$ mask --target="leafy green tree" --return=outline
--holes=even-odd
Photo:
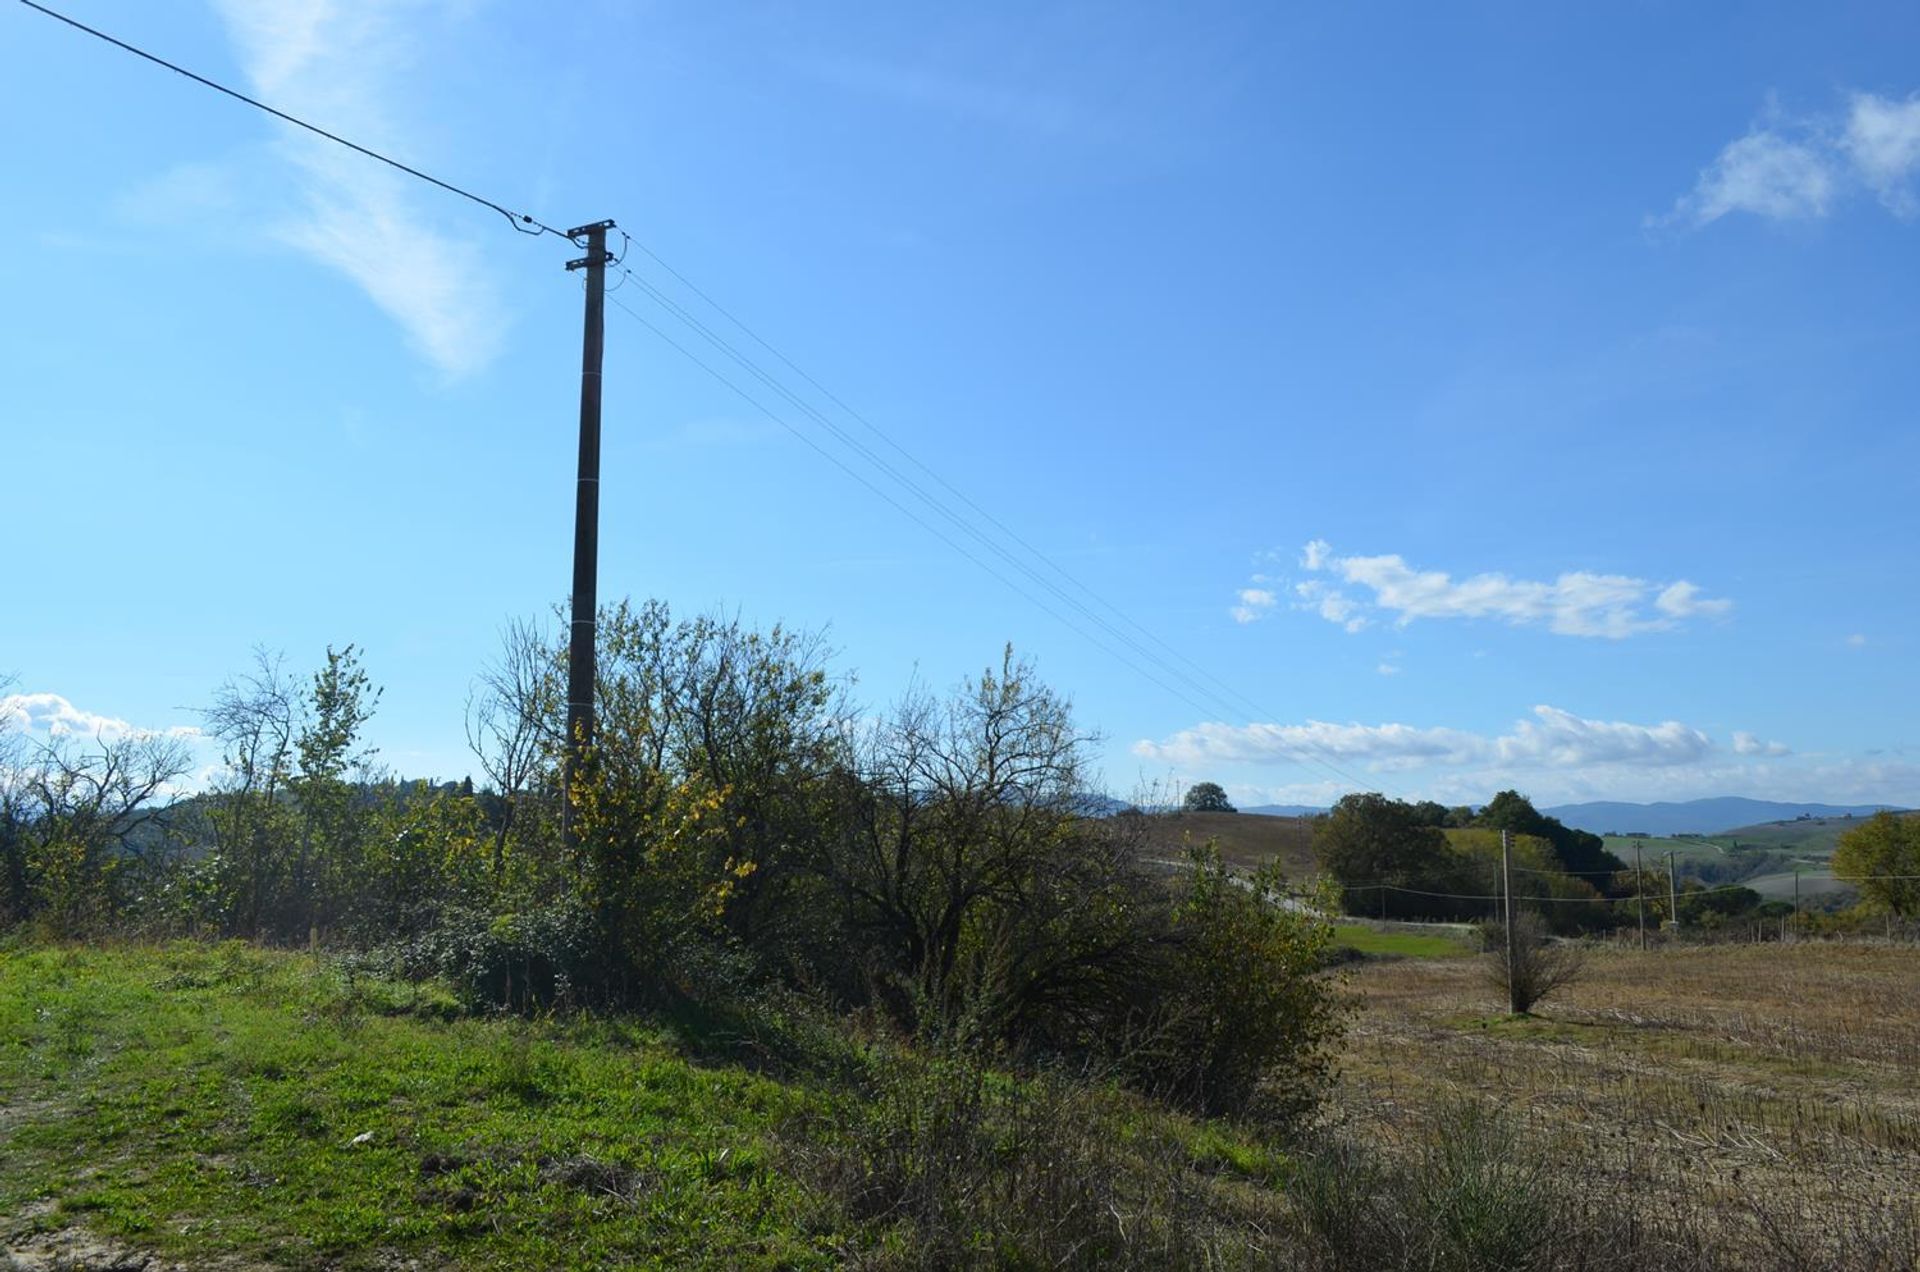
[[[1565,935],[1609,928],[1619,922],[1616,910],[1597,885],[1611,881],[1566,874],[1550,840],[1530,834],[1510,835],[1513,894],[1520,910],[1538,915],[1539,926],[1556,934]],[[1503,896],[1505,879],[1499,833],[1490,829],[1470,828],[1447,831],[1449,843],[1463,864],[1458,891],[1496,897]],[[1476,903],[1476,914],[1496,919],[1501,912],[1499,901]],[[1666,886],[1662,875],[1661,894]]]
[[[1830,862],[1834,876],[1856,883],[1865,902],[1901,918],[1920,915],[1920,817],[1882,811],[1841,834]]]
[[[804,899],[818,893],[827,814],[847,762],[846,710],[825,670],[826,650],[818,638],[777,628],[756,633],[736,620],[709,617],[677,622],[659,601],[635,607],[624,601],[601,611],[596,737],[575,793],[579,813],[579,869],[613,973],[632,986],[651,987],[673,978],[676,954],[715,941],[741,956],[777,963],[814,939],[823,925]]]
[[[1344,795],[1315,827],[1313,847],[1321,866],[1344,888],[1348,911],[1406,913],[1414,902],[1389,890],[1384,899],[1376,889],[1379,885],[1428,891],[1444,891],[1432,886],[1437,876],[1444,879],[1453,858],[1442,830],[1426,822],[1414,805],[1373,792]]]
[[[1187,790],[1183,802],[1183,810],[1189,812],[1215,812],[1232,813],[1236,811],[1220,784],[1209,781],[1204,781],[1195,784]]]
[[[1161,1011],[1155,1038],[1129,1061],[1152,1069],[1138,1076],[1153,1089],[1209,1114],[1238,1114],[1261,1100],[1273,1114],[1292,1115],[1304,1109],[1331,1068],[1328,1046],[1339,1030],[1344,1008],[1339,996],[1321,973],[1333,931],[1320,915],[1332,899],[1323,894],[1294,897],[1275,862],[1245,880],[1231,877],[1211,844],[1192,851],[1190,885],[1175,907],[1170,933],[1172,956],[1158,986]]]
[[[1562,870],[1589,878],[1597,886],[1607,886],[1612,877],[1625,869],[1625,863],[1605,848],[1604,838],[1591,833],[1566,826],[1557,819],[1539,813],[1526,797],[1513,790],[1504,790],[1495,795],[1474,820],[1473,826],[1533,836],[1549,841]]]
[[[360,665],[357,648],[352,643],[337,651],[329,645],[323,666],[314,674],[308,693],[306,715],[293,741],[297,767],[290,787],[299,808],[300,826],[288,882],[295,907],[291,935],[297,938],[305,927],[330,924],[339,917],[343,903],[358,880],[367,809],[347,777],[356,770],[364,770],[375,752],[362,744],[362,731],[382,696]]]

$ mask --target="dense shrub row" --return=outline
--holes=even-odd
[[[709,617],[676,622],[662,604],[619,605],[601,614],[597,730],[573,779],[573,838],[561,837],[562,649],[517,626],[482,679],[467,720],[483,780],[436,788],[379,779],[363,734],[379,698],[352,647],[334,651],[304,684],[269,658],[220,690],[205,717],[226,761],[210,790],[158,808],[182,757],[149,738],[10,754],[0,790],[0,914],[62,935],[129,927],[378,951],[396,971],[451,978],[474,1002],[515,1009],[558,1003],[722,1004],[774,987],[945,1046],[993,1046],[1009,1058],[1073,1060],[1205,1112],[1300,1109],[1321,1075],[1338,1012],[1320,969],[1328,929],[1304,910],[1270,905],[1275,876],[1241,887],[1203,850],[1176,886],[1142,866],[1137,818],[1085,816],[1086,742],[1065,702],[1011,655],[946,697],[918,688],[878,717],[854,710],[818,639]]]

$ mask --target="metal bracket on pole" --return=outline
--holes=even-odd
[[[589,247],[596,232],[604,238],[604,232],[615,227],[613,219],[570,229],[566,236],[578,246]],[[603,248],[597,261],[590,255],[566,262],[566,270],[572,271],[597,264],[602,265],[612,264],[615,258],[612,252]]]

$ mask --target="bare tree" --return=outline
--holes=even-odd
[[[29,908],[47,916],[60,929],[74,932],[110,917],[120,903],[119,878],[140,858],[130,839],[158,802],[172,794],[174,782],[191,770],[192,753],[180,736],[139,731],[116,736],[97,734],[86,746],[60,735],[36,745],[18,792],[25,796],[25,882]]]
[[[299,691],[280,654],[256,646],[253,670],[219,686],[212,706],[201,713],[207,733],[222,743],[225,771],[214,784],[210,820],[221,862],[222,886],[229,909],[228,923],[249,936],[258,936],[278,888],[277,877],[285,866],[286,827],[282,796],[293,775],[296,734],[300,716]]]
[[[875,958],[905,974],[914,1002],[894,1004],[950,1021],[967,1014],[978,1028],[997,1029],[1061,996],[1065,987],[1108,976],[1141,947],[1129,916],[1141,912],[1137,872],[1114,829],[1078,816],[1087,737],[1074,730],[1068,703],[1044,686],[1008,650],[997,673],[990,670],[946,703],[914,691],[863,742],[856,809],[829,865],[835,881],[851,902],[856,938],[869,944]]]
[[[1495,923],[1481,926],[1482,942],[1487,951],[1484,964],[1488,981],[1509,995],[1510,1012],[1517,1015],[1529,1014],[1533,1007],[1580,977],[1585,967],[1584,953],[1578,945],[1550,937],[1540,917],[1524,911],[1515,914],[1510,957],[1503,925]]]
[[[27,784],[24,737],[13,725],[12,712],[0,712],[0,926],[25,918],[30,905],[27,853],[27,836],[30,823],[30,796]],[[0,705],[4,705],[4,691],[13,688],[14,676],[0,676]]]
[[[500,655],[482,670],[465,706],[466,737],[486,780],[501,799],[501,811],[495,830],[492,866],[496,878],[503,872],[507,846],[524,794],[551,768],[564,732],[557,650],[532,621],[521,619],[502,629]]]

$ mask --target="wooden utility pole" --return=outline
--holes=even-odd
[[[1508,830],[1502,829],[1501,836],[1503,893],[1505,917],[1504,925],[1506,964],[1510,1014],[1520,1014],[1515,994],[1514,977],[1515,943],[1514,916],[1511,875],[1511,836]]]
[[[576,843],[574,784],[579,761],[593,740],[597,595],[597,542],[604,337],[605,268],[612,258],[606,247],[606,235],[615,222],[608,220],[569,230],[567,237],[585,250],[585,256],[566,262],[567,271],[586,270],[575,531],[568,654],[567,736],[563,771],[562,829],[564,844],[570,849]]]
[[[1636,881],[1636,898],[1638,914],[1639,944],[1643,952],[1647,947],[1644,899],[1644,877],[1642,865],[1641,842],[1636,840],[1634,844]]]
[[[1796,865],[1794,872],[1794,896],[1793,929],[1796,936],[1801,929],[1800,916],[1801,897],[1800,882],[1800,867]]]
[[[1677,877],[1674,866],[1673,853],[1670,849],[1666,854],[1667,868],[1669,879],[1669,923],[1676,932],[1680,925],[1677,904]]]

